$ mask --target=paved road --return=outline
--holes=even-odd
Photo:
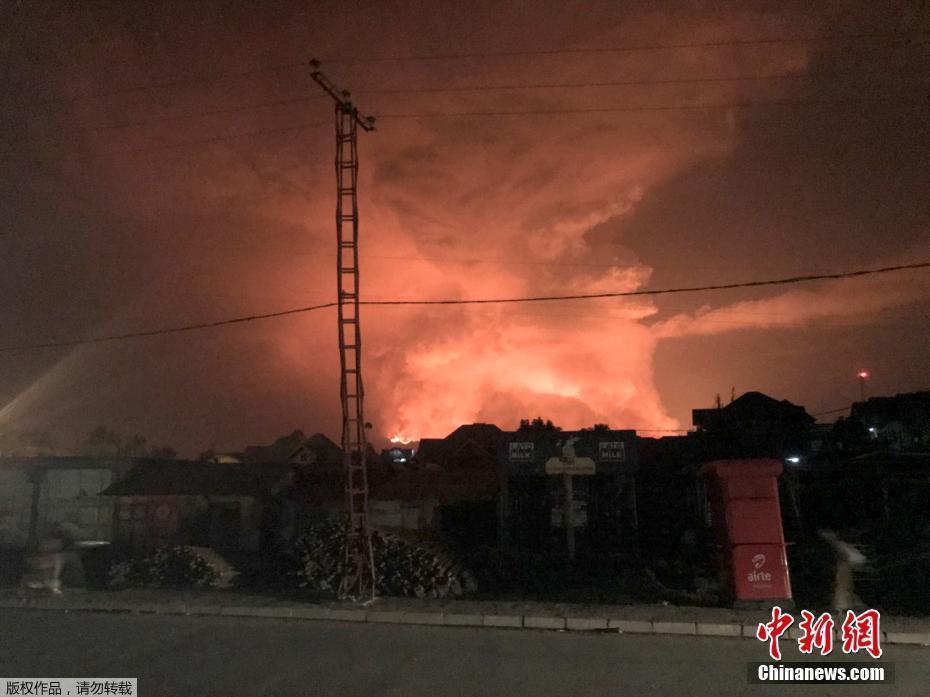
[[[355,695],[429,697],[480,695],[564,696],[786,694],[883,695],[887,694],[926,695],[930,689],[930,649],[887,646],[885,658],[895,663],[895,686],[747,686],[747,661],[767,659],[763,644],[741,639],[593,634],[292,621],[268,619],[77,613],[0,609],[0,677],[138,677],[141,697],[201,697]],[[790,650],[785,652],[785,660],[798,660]]]

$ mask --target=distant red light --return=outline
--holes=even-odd
[[[869,372],[867,371],[860,371],[857,376],[861,379],[865,379],[869,378]]]

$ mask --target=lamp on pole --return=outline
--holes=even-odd
[[[869,372],[866,370],[860,370],[857,374],[857,378],[859,382],[860,388],[860,401],[865,401],[866,397],[866,389],[865,391],[866,382],[870,376]]]

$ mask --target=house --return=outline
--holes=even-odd
[[[337,512],[342,506],[344,477],[341,472],[316,470],[313,466],[285,462],[264,464],[173,461],[145,461],[135,467],[121,480],[104,491],[105,496],[111,497],[116,512],[114,542],[125,547],[144,547],[168,544],[187,544],[210,547],[223,552],[257,552],[281,538],[291,539],[298,534],[305,516],[313,508]]]
[[[395,470],[405,470],[413,465],[417,450],[412,447],[407,447],[394,446],[382,450],[381,455],[381,463],[382,465]]]
[[[880,441],[895,450],[930,450],[930,391],[899,394],[892,397],[874,397],[862,402],[855,403],[851,408],[850,419],[859,422],[868,432],[872,440]]]
[[[169,544],[188,544],[211,547],[220,551],[252,553],[296,539],[311,515],[339,515],[344,510],[345,486],[343,450],[323,434],[305,437],[302,432],[296,431],[268,446],[249,446],[234,460],[144,462],[130,471],[124,479],[104,492],[115,501],[116,518],[114,539],[119,545],[135,547]],[[374,487],[384,480],[385,475],[374,461],[369,470],[369,485]]]
[[[381,469],[370,472],[370,519],[372,526],[455,536],[465,530],[471,544],[493,544],[496,533],[496,500],[499,488],[499,477],[496,453],[501,431],[496,425],[477,423],[461,426],[443,438],[426,438],[419,441],[416,448],[393,446],[384,450],[380,459]]]
[[[440,463],[445,461],[446,453],[446,443],[445,438],[423,438],[419,442],[415,452],[416,457],[415,460],[417,465],[424,468],[431,467],[441,467]]]
[[[113,505],[111,500],[101,495],[102,491],[126,474],[140,460],[136,458],[77,457],[0,457],[0,545],[19,547],[31,546],[57,526],[62,526],[78,540],[97,541],[109,541],[112,537]]]
[[[439,468],[447,470],[477,469],[475,468],[497,469],[497,448],[503,432],[496,425],[481,423],[462,425],[444,438],[427,438],[420,441],[416,454],[416,460],[420,468]]]
[[[378,528],[413,531],[430,535],[444,534],[456,538],[466,530],[471,544],[493,544],[496,533],[496,501],[499,485],[497,471],[488,468],[468,470],[425,469],[410,471],[400,471],[374,482],[370,488],[369,505],[371,526]]]
[[[337,469],[341,471],[344,466],[343,449],[320,432],[302,440],[288,455],[287,461],[295,464],[312,465],[322,469]]]
[[[243,451],[217,454],[210,451],[200,458],[209,462],[230,464],[237,463],[249,463],[256,464],[290,462],[298,464],[319,464],[324,466],[335,465],[342,467],[342,452],[341,447],[320,432],[308,437],[300,430],[296,430],[290,434],[279,438],[273,444],[258,446],[247,446]]]
[[[230,454],[222,453],[224,454],[215,454],[208,458],[207,461],[222,464],[229,464],[241,462],[241,454],[236,453]]]
[[[341,458],[329,462],[231,463],[176,461],[143,462],[103,493],[114,502],[115,518],[114,543],[126,547],[145,547],[169,544],[186,544],[209,547],[225,553],[257,553],[283,543],[293,542],[309,519],[320,515],[339,516],[345,509],[345,479]],[[385,474],[374,468],[369,479],[369,514],[372,527],[433,535],[439,533],[452,510],[458,511],[464,502],[495,502],[497,479],[494,471],[476,472],[419,471]]]
[[[768,457],[789,458],[796,457],[807,451],[810,429],[816,421],[805,409],[786,400],[777,400],[760,392],[746,393],[724,406],[708,409],[693,409],[692,420],[697,430],[695,445],[705,459],[752,457]]]

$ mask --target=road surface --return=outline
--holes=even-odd
[[[895,663],[895,685],[748,686],[747,662],[768,659],[764,645],[751,639],[602,634],[294,621],[272,619],[87,613],[0,609],[0,677],[138,677],[141,697],[338,696],[464,697],[469,695],[586,696],[652,695],[827,694],[844,695],[927,694],[930,683],[930,648],[887,646],[884,659]],[[785,660],[798,659],[787,641]]]

